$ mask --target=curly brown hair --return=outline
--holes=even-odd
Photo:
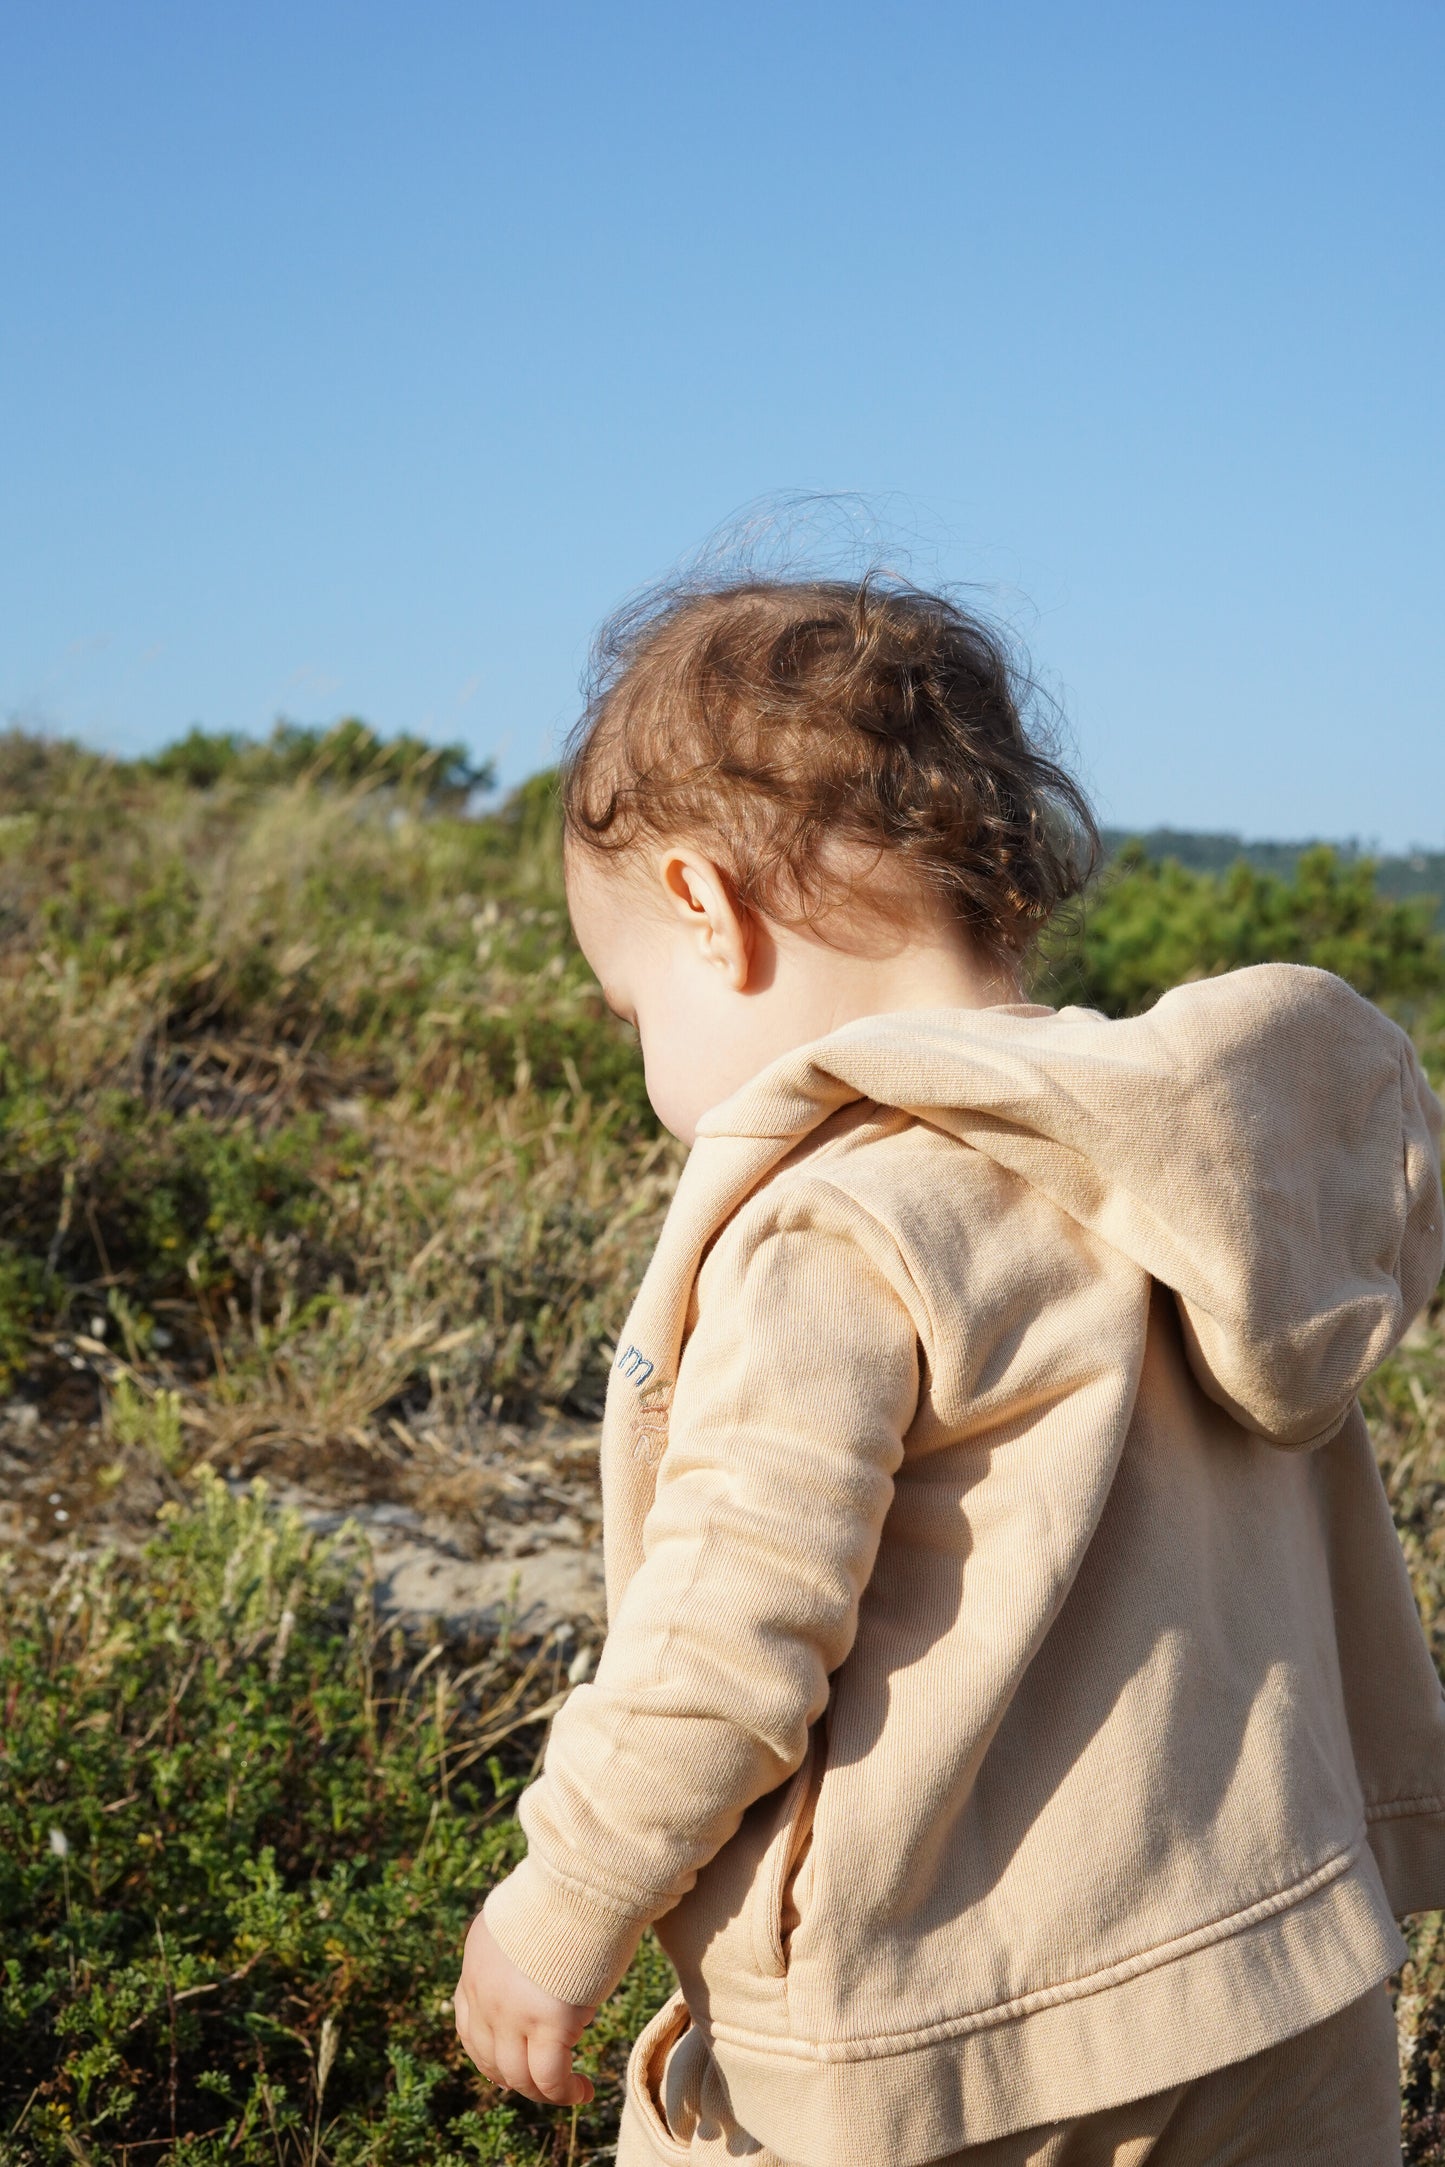
[[[979,946],[1002,961],[1023,957],[1056,909],[1080,892],[1097,862],[1098,834],[1084,794],[1023,719],[1034,699],[1033,679],[1000,632],[946,596],[873,574],[858,580],[753,579],[660,591],[609,620],[595,641],[585,709],[566,744],[560,783],[568,841],[599,853],[623,853],[643,840],[689,839],[727,870],[741,901],[776,921],[813,919],[838,898],[840,858],[857,867],[860,851],[900,862],[947,901]]]

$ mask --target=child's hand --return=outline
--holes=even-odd
[[[589,2079],[572,2069],[572,2050],[597,2008],[563,2002],[538,1987],[501,1952],[479,1913],[468,1930],[460,1979],[454,1997],[457,2032],[465,2051],[486,2077],[541,2104],[574,2105],[591,2100],[594,2088]]]

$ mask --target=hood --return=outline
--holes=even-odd
[[[912,1112],[1013,1172],[1176,1294],[1191,1363],[1202,1388],[1248,1428],[1282,1446],[1312,1446],[1334,1434],[1364,1382],[1434,1292],[1445,1258],[1445,1218],[1440,1179],[1441,1112],[1406,1033],[1334,975],[1304,967],[1265,964],[1182,986],[1141,1017],[1111,1021],[1089,1010],[1018,1007],[916,1011],[865,1019],[778,1061],[702,1119],[697,1137],[798,1137],[859,1096]]]

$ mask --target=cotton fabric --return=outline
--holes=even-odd
[[[741,2128],[798,2167],[904,2167],[1185,2084],[1316,2026],[1367,1993],[1403,1955],[1392,1914],[1445,1904],[1445,1714],[1356,1395],[1434,1289],[1445,1249],[1437,1106],[1404,1033],[1328,973],[1271,965],[1179,989],[1137,1020],[1028,1007],[871,1017],[775,1064],[705,1118],[617,1352],[601,1441],[610,1631],[595,1678],[568,1699],[521,1812],[530,1852],[485,1906],[499,1946],[538,1983],[572,2002],[601,2000],[654,1920]]]
[[[1073,2122],[1018,2132],[951,2155],[936,2167],[1245,2167],[1401,2167],[1400,2104],[1394,2019],[1386,1990],[1378,1988],[1317,2027],[1192,2082]],[[716,2065],[687,2017],[679,1995],[647,2029],[633,2051],[616,2167],[735,2167],[787,2167],[787,2163],[737,2127]]]

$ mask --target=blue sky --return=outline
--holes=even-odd
[[[857,491],[873,505],[884,552],[924,577],[963,580],[1022,632],[1067,713],[1084,773],[1107,819],[1445,845],[1442,193],[1445,14],[1435,0],[1186,6],[1038,0],[684,6],[253,0],[245,7],[11,0],[0,15],[0,714],[133,750],[203,724],[262,732],[277,713],[463,736],[515,780],[551,756],[597,619],[745,505],[786,490]]]

